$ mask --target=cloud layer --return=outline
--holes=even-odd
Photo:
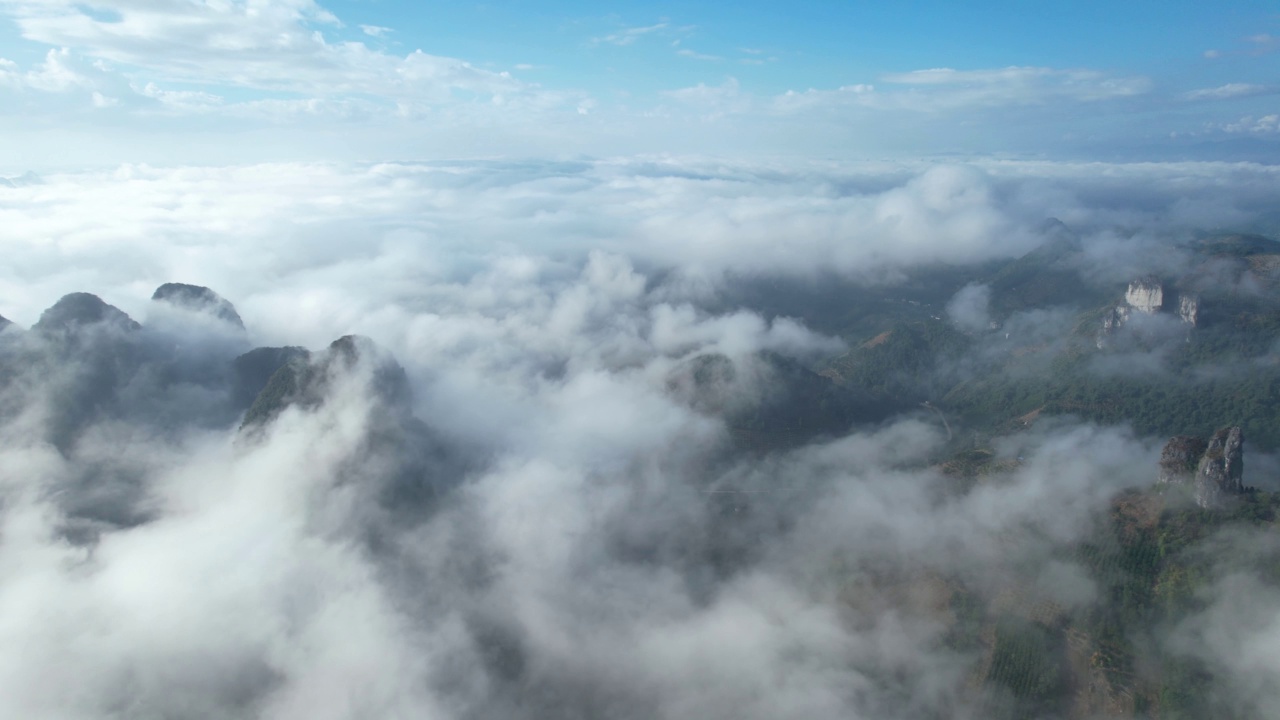
[[[435,493],[410,501],[395,493],[404,472],[368,369],[336,383],[324,405],[286,410],[260,437],[236,433],[236,419],[203,423],[222,400],[205,376],[121,371],[119,391],[69,431],[57,422],[78,384],[102,368],[58,357],[36,331],[3,330],[3,349],[31,358],[0,396],[0,645],[23,650],[0,656],[0,704],[13,715],[76,718],[186,714],[225,718],[982,717],[965,686],[973,656],[946,642],[952,593],[994,587],[1043,565],[1025,593],[1070,609],[1097,592],[1080,567],[1049,556],[1051,547],[1091,532],[1091,519],[1117,489],[1150,483],[1158,443],[1118,428],[1049,424],[997,448],[1009,479],[962,494],[933,466],[946,435],[931,417],[905,417],[755,457],[736,454],[727,418],[673,381],[700,357],[727,358],[736,394],[768,393],[771,356],[804,359],[839,353],[844,344],[791,320],[714,302],[734,281],[835,277],[850,283],[885,283],[913,263],[972,263],[1020,254],[1040,242],[1044,218],[1057,215],[1102,247],[1115,225],[1145,225],[1154,244],[1196,227],[1264,222],[1276,199],[1271,168],[1253,165],[757,165],[641,158],[633,161],[146,168],[56,175],[0,190],[0,222],[9,229],[0,313],[26,327],[66,291],[91,290],[144,322],[144,330],[110,329],[83,341],[114,363],[121,357],[231,358],[250,345],[301,345],[318,350],[345,333],[369,334],[405,366],[415,413],[439,454],[414,472]],[[147,300],[162,281],[205,283],[235,302],[248,334],[210,319],[195,321]],[[988,310],[976,285],[951,310],[976,328]],[[1256,662],[1242,680],[1263,688],[1267,668]]]
[[[177,279],[207,285],[235,299],[244,317],[274,342],[320,344],[349,331],[377,332],[355,321],[413,300],[419,308],[469,308],[484,315],[512,303],[551,303],[541,288],[573,276],[592,250],[621,257],[644,273],[678,271],[684,293],[725,275],[810,277],[826,273],[864,281],[883,281],[907,265],[923,262],[967,263],[1022,254],[1042,241],[1043,221],[1055,216],[1085,235],[1099,232],[1099,266],[1117,263],[1100,255],[1116,243],[1134,250],[1160,243],[1159,234],[1187,228],[1262,227],[1274,221],[1274,168],[1248,164],[1087,164],[988,162],[967,164],[889,164],[731,163],[695,159],[639,159],[591,162],[384,164],[365,166],[294,164],[164,169],[132,164],[111,171],[47,176],[44,183],[4,189],[0,215],[9,231],[7,277],[0,295],[0,314],[27,325],[70,288],[96,292],[135,313],[159,284]],[[1116,236],[1116,228],[1145,228],[1140,235]],[[283,302],[289,309],[282,319],[271,315]]]

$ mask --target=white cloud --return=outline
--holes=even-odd
[[[44,185],[6,190],[0,216],[13,256],[25,261],[0,267],[0,315],[28,324],[69,287],[104,291],[131,313],[144,305],[151,288],[173,278],[192,278],[240,300],[246,319],[269,325],[274,340],[315,344],[355,329],[344,296],[359,297],[366,282],[396,293],[411,293],[425,278],[468,277],[492,261],[529,256],[585,259],[589,248],[627,256],[638,266],[667,268],[714,278],[730,274],[803,276],[833,271],[855,279],[883,280],[905,264],[921,261],[969,262],[1018,254],[1039,241],[1036,229],[1050,215],[1078,228],[1106,225],[1160,227],[1242,225],[1273,206],[1277,170],[1271,166],[1236,164],[1125,165],[995,162],[955,165],[927,163],[735,163],[695,159],[640,159],[566,163],[465,163],[365,165],[293,164],[169,169],[127,165],[112,173],[48,174]],[[254,308],[280,305],[296,290],[309,309],[297,314],[255,316]],[[342,275],[324,276],[306,258],[345,258]],[[279,276],[303,283],[257,298],[268,278]],[[529,272],[552,272],[555,267],[539,262]],[[1103,211],[1097,197],[1112,198]],[[353,233],[366,239],[352,246]]]
[[[508,75],[477,68],[464,61],[415,51],[405,56],[392,55],[353,41],[330,42],[316,26],[337,26],[337,18],[311,0],[281,0],[273,2],[156,3],[139,0],[104,0],[95,4],[95,13],[70,0],[37,3],[8,1],[1,3],[14,17],[24,37],[155,74],[151,81],[198,83],[213,87],[236,87],[328,97],[357,94],[441,103],[451,101],[454,91],[507,98],[542,95],[538,88],[516,81]],[[116,17],[103,19],[98,12],[113,13]]]
[[[395,31],[391,28],[382,26],[368,25],[359,25],[360,29],[367,35],[380,38],[385,36],[390,33]]]
[[[1149,80],[1138,77],[1118,77],[1095,71],[1013,67],[1000,69],[964,71],[949,69],[934,69],[886,75],[881,79],[884,84],[857,83],[830,89],[791,90],[771,98],[760,97],[733,89],[733,112],[760,116],[852,114],[865,122],[874,123],[875,114],[917,113],[956,117],[964,113],[978,113],[1006,108],[1056,107],[1071,108],[1083,104],[1134,97],[1149,92]],[[714,94],[705,85],[668,93],[689,100],[701,97],[724,112],[725,93]]]
[[[60,93],[75,90],[91,90],[97,86],[95,80],[89,77],[84,70],[76,67],[69,50],[64,48],[59,50],[49,50],[42,63],[23,73],[15,62],[7,60],[0,60],[0,85],[6,85],[13,88],[26,89],[52,93]]]
[[[1008,67],[999,69],[961,70],[938,68],[890,74],[882,78],[885,82],[920,89],[926,93],[901,94],[897,97],[902,104],[923,109],[937,109],[967,106],[988,106],[1038,104],[1053,101],[1089,102],[1134,96],[1149,92],[1150,80],[1140,77],[1119,77],[1092,70],[1066,70],[1042,67]]]
[[[647,26],[639,26],[626,28],[604,36],[596,37],[591,39],[591,44],[608,44],[620,46],[630,46],[643,36],[666,30],[670,25],[666,21]]]
[[[842,86],[833,90],[810,89],[800,92],[790,90],[772,99],[775,108],[780,112],[789,113],[836,108],[847,105],[868,108],[875,104],[869,97],[877,91],[873,84],[859,84]]]
[[[224,101],[222,97],[202,91],[182,91],[166,90],[159,87],[154,83],[148,83],[137,91],[141,94],[157,100],[164,105],[185,110],[203,110],[217,107],[222,105]]]
[[[967,332],[980,332],[988,329],[991,321],[990,312],[990,301],[991,291],[988,285],[970,283],[960,290],[946,305],[946,311],[949,317],[956,326]]]
[[[701,53],[687,48],[676,50],[677,55],[697,60],[716,62],[722,61],[723,57]]]
[[[939,427],[909,419],[741,462],[724,456],[729,435],[722,419],[696,409],[670,389],[671,374],[700,353],[723,352],[747,383],[768,375],[750,356],[764,350],[800,357],[838,352],[842,345],[791,320],[702,304],[735,275],[773,277],[833,272],[883,282],[905,263],[974,261],[1020,253],[1039,238],[1027,233],[1050,213],[1079,228],[1234,221],[1275,207],[1277,168],[1251,164],[866,163],[746,163],[659,157],[597,161],[179,167],[49,174],[44,184],[0,189],[6,263],[0,265],[0,314],[28,325],[63,292],[89,289],[145,320],[153,287],[170,279],[210,285],[236,303],[254,343],[320,346],[348,331],[370,334],[405,364],[423,423],[466,463],[413,477],[438,483],[444,501],[399,517],[383,498],[390,462],[367,437],[375,412],[365,374],[336,385],[330,402],[311,412],[287,411],[259,442],[234,441],[231,429],[149,432],[146,417],[92,425],[72,451],[57,451],[40,436],[42,406],[0,420],[0,639],[27,652],[0,654],[0,708],[20,717],[206,716],[341,720],[371,717],[844,717],[940,717],[964,712],[971,657],[947,648],[946,595],[921,598],[920,588],[957,580],[981,593],[1014,566],[1043,568],[1035,592],[1069,607],[1097,591],[1076,565],[1046,561],[1048,543],[1074,540],[1119,487],[1150,482],[1158,446],[1120,429],[1063,426],[1018,434],[997,451],[1022,461],[1008,478],[960,496],[929,466],[946,442]],[[62,538],[75,478],[103,479],[104,469],[139,486],[151,519],[133,527],[104,526],[92,551]],[[1247,647],[1248,684],[1274,681],[1263,642]],[[758,489],[746,511],[731,514],[708,489]],[[1230,622],[1232,605],[1207,620]]]
[[[693,86],[665,92],[664,96],[674,100],[701,113],[704,119],[715,119],[727,113],[750,111],[754,104],[752,97],[742,94],[738,80],[729,76],[720,86],[709,86],[703,83]]]
[[[1280,132],[1280,114],[1271,114],[1263,116],[1246,116],[1235,122],[1225,124],[1221,126],[1222,130],[1228,133],[1239,134],[1268,135]]]
[[[1184,97],[1189,100],[1218,100],[1274,94],[1280,92],[1280,88],[1273,86],[1244,83],[1229,83],[1217,87],[1199,89],[1186,93]]]
[[[93,81],[73,68],[69,62],[70,54],[66,48],[59,50],[50,50],[46,56],[44,63],[26,75],[26,85],[34,89],[49,92],[60,92],[78,88],[82,89],[93,87]]]
[[[311,0],[230,0],[214,3],[103,0],[90,6],[66,0],[35,2],[0,0],[0,7],[13,17],[25,38],[59,47],[45,62],[23,69],[12,63],[0,67],[0,105],[11,117],[0,130],[21,141],[27,158],[76,147],[76,155],[112,162],[157,159],[222,163],[225,154],[200,148],[236,146],[239,159],[360,159],[400,157],[403,146],[428,154],[487,156],[538,151],[607,155],[618,152],[737,152],[858,157],[961,151],[1047,152],[1076,143],[1077,121],[1086,111],[1122,114],[1133,106],[1121,103],[1102,110],[1101,102],[1135,97],[1149,90],[1147,80],[1092,71],[1026,67],[968,70],[936,69],[890,75],[876,81],[763,95],[736,81],[678,89],[652,97],[606,102],[581,90],[548,88],[525,80],[526,64],[506,73],[421,50],[392,54],[380,42],[340,39],[340,21]],[[629,44],[647,36],[679,41],[694,30],[662,20],[597,38],[595,44]],[[744,47],[740,57],[726,58],[681,46],[672,50],[681,57],[709,62],[770,63],[778,58]],[[121,118],[93,132],[67,119],[69,109]],[[1100,134],[1131,125],[1099,122]],[[193,144],[183,135],[197,131],[207,140]],[[1183,128],[1152,129],[1161,138]],[[1106,145],[1111,136],[1086,141]],[[1011,109],[1027,117],[1010,119]]]
[[[136,108],[144,104],[149,99],[132,87],[126,79],[101,62],[86,62],[66,48],[48,50],[43,60],[24,71],[13,61],[0,59],[0,90],[8,89],[12,93],[0,114],[18,115],[26,111],[44,117],[63,112],[86,111],[90,108],[101,110],[118,106]]]

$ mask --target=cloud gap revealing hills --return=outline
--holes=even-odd
[[[1279,584],[1280,557],[1266,539],[1280,518],[1274,452],[1280,423],[1280,330],[1280,243],[1257,236],[1206,236],[1177,249],[1178,262],[1108,274],[1090,272],[1089,248],[1065,229],[1022,258],[974,268],[924,267],[895,288],[838,288],[853,312],[811,318],[852,342],[841,355],[804,361],[766,350],[738,356],[703,349],[672,360],[652,390],[690,413],[722,423],[721,447],[672,471],[700,503],[688,527],[660,523],[662,499],[637,486],[634,503],[590,552],[647,568],[667,564],[708,604],[781,552],[811,517],[803,484],[758,487],[770,471],[828,463],[845,441],[861,441],[890,456],[903,428],[930,427],[937,440],[888,463],[872,483],[926,484],[923,517],[966,517],[981,500],[1026,493],[1060,469],[1035,456],[1040,448],[1090,427],[1093,439],[1061,462],[1141,468],[1134,477],[1110,478],[1100,507],[1063,509],[1084,516],[1074,534],[1053,537],[1034,525],[1001,529],[1001,567],[990,573],[899,554],[856,556],[824,570],[842,584],[832,603],[853,618],[891,597],[935,632],[939,647],[963,665],[959,692],[975,717],[1246,717],[1238,712],[1214,715],[1215,697],[1234,682],[1231,661],[1170,649],[1240,574]],[[268,447],[313,415],[351,437],[354,450],[333,461],[332,488],[358,487],[362,505],[361,545],[373,558],[450,506],[468,481],[493,470],[493,453],[474,452],[438,431],[448,418],[418,417],[408,373],[392,355],[367,337],[346,334],[323,348],[255,347],[234,305],[207,287],[169,282],[156,289],[143,324],[91,293],[66,294],[26,330],[4,321],[0,333],[0,415],[5,442],[49,445],[77,469],[48,483],[60,540],[83,549],[160,518],[136,466],[132,433],[142,433],[181,454],[188,432],[228,438],[236,451]],[[494,677],[518,687],[536,650],[521,645],[518,618],[496,617],[480,630]],[[777,316],[794,297],[747,288],[732,301]],[[490,577],[483,552],[470,550],[464,576]],[[1079,573],[1067,593],[1045,568]],[[1153,445],[1115,428],[1124,424],[1160,441]],[[645,535],[646,522],[668,529],[660,543]],[[545,379],[554,386],[567,371],[552,368]],[[1135,458],[1106,459],[1118,447]]]

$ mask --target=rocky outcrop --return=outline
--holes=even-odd
[[[1195,498],[1198,505],[1208,508],[1220,506],[1228,497],[1243,492],[1242,476],[1243,466],[1242,459],[1243,433],[1240,427],[1234,426],[1218,430],[1209,441],[1208,446],[1198,466],[1195,479]]]
[[[1165,299],[1163,286],[1158,278],[1149,276],[1129,282],[1123,302],[1104,313],[1102,327],[1096,341],[1096,345],[1100,350],[1107,346],[1109,337],[1128,323],[1131,313],[1137,312],[1149,315],[1155,314],[1163,310]]]
[[[1102,326],[1096,340],[1096,346],[1100,349],[1106,348],[1110,336],[1128,323],[1133,313],[1152,315],[1176,311],[1181,320],[1192,327],[1198,326],[1200,314],[1200,297],[1193,293],[1182,293],[1175,290],[1167,291],[1160,279],[1153,276],[1145,276],[1129,283],[1123,302],[1107,310],[1102,316]]]
[[[1182,321],[1194,327],[1198,325],[1200,306],[1200,299],[1198,295],[1192,294],[1184,294],[1179,297],[1179,315]]]
[[[1149,276],[1132,281],[1129,285],[1125,297],[1125,303],[1136,311],[1148,314],[1154,314],[1161,311],[1164,306],[1164,288],[1159,279]]]
[[[1195,503],[1204,508],[1218,508],[1231,497],[1243,493],[1243,431],[1238,425],[1217,430],[1207,443],[1203,439],[1190,436],[1175,436],[1165,446],[1160,457],[1158,483],[1191,486]]]
[[[156,290],[151,299],[184,310],[209,314],[242,329],[244,325],[242,320],[231,303],[209,288],[202,286],[179,283],[165,283]]]
[[[1103,349],[1107,346],[1109,338],[1127,322],[1129,316],[1130,308],[1124,305],[1120,305],[1110,309],[1104,313],[1102,327],[1096,340],[1097,349]]]
[[[1203,439],[1192,436],[1176,436],[1167,442],[1160,457],[1158,483],[1190,484],[1195,476],[1200,461],[1207,447],[1207,443]]]

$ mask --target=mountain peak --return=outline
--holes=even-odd
[[[77,292],[63,296],[58,302],[43,312],[39,320],[32,328],[37,331],[50,332],[71,330],[90,325],[105,324],[127,330],[138,330],[141,326],[122,311],[90,293]]]
[[[369,389],[381,406],[399,413],[408,413],[410,394],[408,380],[403,367],[387,352],[367,337],[359,335],[346,335],[334,341],[317,357],[305,352],[291,354],[272,375],[247,411],[241,428],[266,425],[289,405],[310,409],[320,406],[329,396],[334,378],[352,373],[358,365],[364,364],[371,372]]]
[[[165,283],[157,288],[151,299],[156,302],[163,302],[180,309],[211,314],[242,329],[244,325],[242,320],[231,303],[208,287],[182,283]]]
[[[20,188],[38,185],[42,185],[44,182],[42,178],[32,171],[29,171],[21,175],[14,177],[0,178],[0,187]]]

